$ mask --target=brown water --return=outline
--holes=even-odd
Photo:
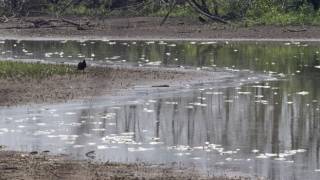
[[[104,97],[75,101],[63,104],[25,106],[0,109],[0,144],[7,145],[9,149],[22,150],[49,150],[54,153],[69,153],[76,157],[86,158],[84,154],[91,150],[95,150],[97,160],[107,160],[125,162],[149,162],[193,166],[209,174],[222,174],[226,172],[251,176],[262,176],[271,179],[319,179],[320,167],[320,109],[319,60],[320,44],[294,43],[237,43],[217,42],[84,42],[57,42],[5,41],[0,46],[3,58],[12,59],[32,59],[48,61],[76,63],[79,59],[86,58],[90,64],[130,64],[136,66],[156,66],[191,67],[208,70],[223,70],[234,77],[216,82],[167,91],[161,89],[151,91],[138,86],[128,97],[108,98]]]

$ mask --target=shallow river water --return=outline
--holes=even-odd
[[[269,179],[319,179],[320,175],[320,49],[320,43],[279,42],[275,43],[235,42],[164,42],[86,41],[82,42],[70,41],[0,41],[0,51],[2,59],[29,59],[62,63],[75,63],[84,58],[91,64],[146,66],[165,66],[183,68],[187,67],[199,70],[224,71],[233,76],[216,82],[168,90],[159,88],[151,91],[142,87],[137,87],[125,97],[103,97],[72,101],[67,103],[49,105],[45,104],[11,107],[0,107],[0,144],[6,145],[9,149],[27,151],[38,150],[36,151],[49,150],[53,153],[66,153],[78,158],[87,158],[84,153],[94,150],[96,155],[95,160],[123,162],[143,162],[183,166],[191,166],[211,175],[226,173],[240,175],[265,177]]]

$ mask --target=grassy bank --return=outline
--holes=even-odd
[[[76,66],[29,63],[5,61],[0,63],[0,106],[8,106],[35,103],[48,103],[63,102],[74,99],[85,99],[100,96],[107,96],[122,95],[126,92],[138,85],[142,85],[151,87],[164,84],[170,86],[180,86],[186,84],[198,83],[211,81],[215,78],[209,72],[187,71],[176,69],[133,67],[88,67],[84,72],[76,70]]]
[[[0,78],[12,78],[27,77],[41,79],[46,78],[50,76],[57,75],[62,75],[79,73],[79,71],[77,71],[75,66],[66,65],[58,64],[50,64],[32,63],[28,63],[12,61],[0,61]]]

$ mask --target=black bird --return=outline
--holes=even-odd
[[[83,61],[78,63],[78,65],[77,69],[79,70],[83,70],[84,72],[84,68],[85,69],[87,65],[86,66],[86,62],[84,59]]]

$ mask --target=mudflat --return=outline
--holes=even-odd
[[[121,95],[120,92],[125,94],[125,92],[135,88],[137,86],[144,86],[147,88],[167,88],[171,86],[183,86],[189,84],[207,82],[211,81],[216,78],[219,73],[215,72],[204,72],[193,70],[187,70],[176,68],[172,69],[168,68],[128,67],[90,67],[82,72],[60,75],[54,75],[46,77],[32,77],[24,76],[5,78],[0,78],[0,106],[9,106],[22,104],[39,103],[46,103],[63,102],[74,99],[81,99],[104,95]],[[75,65],[73,68],[76,69]]]

